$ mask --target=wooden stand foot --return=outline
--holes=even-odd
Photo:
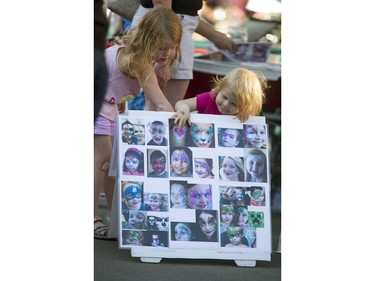
[[[256,261],[254,260],[234,260],[237,266],[244,267],[255,267],[256,265]]]
[[[159,262],[163,259],[161,258],[146,257],[142,257],[139,259],[143,262],[150,263],[161,263]]]

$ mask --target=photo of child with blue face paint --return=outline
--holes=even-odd
[[[192,122],[191,124],[190,131],[190,146],[196,146],[194,147],[204,148],[215,147],[214,128],[214,124],[212,123],[196,123]]]
[[[143,183],[140,182],[124,181],[122,183],[122,209],[125,210],[142,210],[144,209],[143,196]]]

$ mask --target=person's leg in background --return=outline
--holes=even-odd
[[[95,232],[95,237],[98,238],[102,235],[104,239],[108,234],[108,229],[99,215],[99,202],[100,194],[103,188],[104,190],[104,183],[108,173],[109,166],[111,154],[112,144],[110,136],[100,135],[94,135],[94,219],[98,219],[94,224],[95,229],[102,226],[104,227],[100,230]]]
[[[108,28],[108,23],[106,17],[105,11],[105,7],[102,0],[94,0],[94,121],[96,120],[106,93],[108,76],[105,60],[104,52],[105,48],[105,40]]]
[[[94,132],[94,237],[101,239],[108,239],[108,231],[109,231],[107,223],[99,215],[99,203],[100,193],[104,190],[107,203],[107,213],[109,216],[112,207],[115,179],[108,175],[112,153],[113,139],[112,135],[114,134],[115,126],[116,121],[111,121],[99,115],[98,116],[95,123]]]
[[[94,48],[94,121],[95,121],[97,117],[101,107],[106,93],[108,77],[104,54],[104,50]]]

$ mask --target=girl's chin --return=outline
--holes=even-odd
[[[168,61],[168,59],[161,59],[163,60],[158,60],[157,62],[160,66],[164,66],[167,65]]]

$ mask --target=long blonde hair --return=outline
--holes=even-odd
[[[182,26],[179,18],[171,9],[163,8],[153,8],[146,14],[142,18],[138,26],[130,29],[123,35],[114,39],[115,44],[123,45],[126,47],[119,49],[117,57],[117,65],[121,72],[122,72],[127,76],[136,78],[140,83],[141,87],[145,88],[145,83],[150,74],[151,66],[153,60],[156,52],[165,44],[165,41],[170,40],[177,44],[176,51],[174,55],[170,57],[170,67],[177,58],[181,59],[181,52],[180,45],[182,34]],[[129,54],[129,58],[125,57]]]
[[[213,78],[213,88],[211,92],[218,93],[224,88],[229,88],[233,93],[237,102],[239,107],[239,111],[237,116],[240,120],[243,116],[245,120],[250,116],[256,116],[260,114],[265,98],[264,90],[267,88],[267,83],[265,78],[259,74],[247,69],[243,68],[236,68],[229,72],[225,77],[221,78]]]

